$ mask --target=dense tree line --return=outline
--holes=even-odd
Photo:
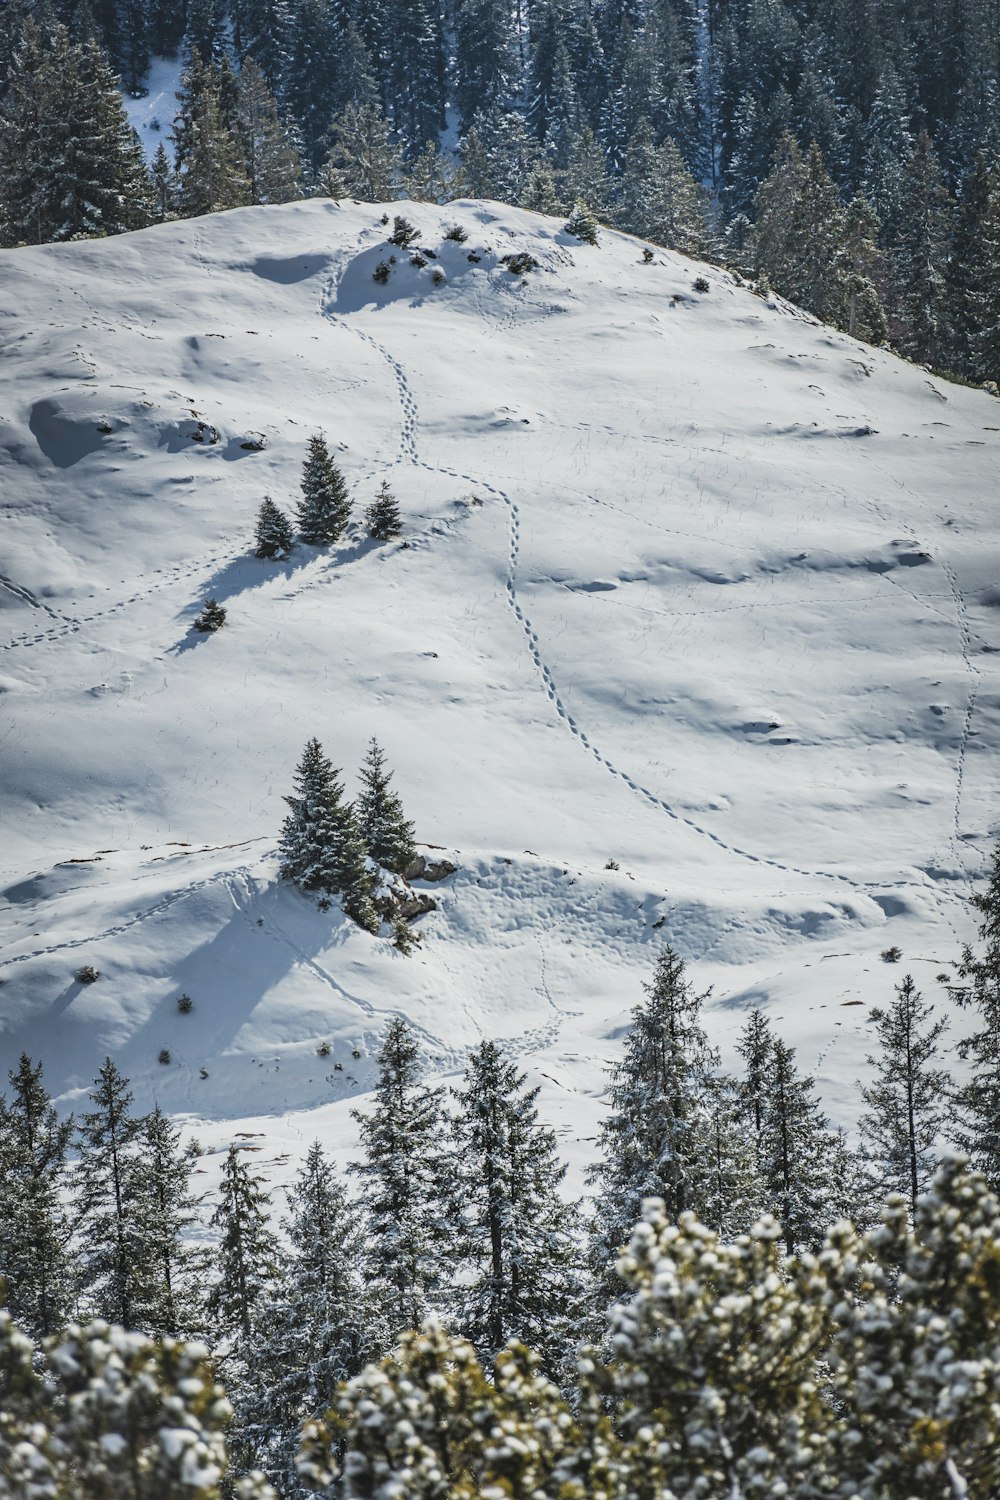
[[[101,0],[85,11],[73,0],[15,0],[0,22],[10,61],[0,69],[0,234],[6,245],[118,232],[169,217],[324,193],[364,198],[488,196],[557,214],[583,200],[598,217],[653,242],[712,259],[770,285],[828,322],[937,368],[977,381],[1000,379],[1000,33],[991,0],[955,0],[943,10],[929,0],[819,6],[812,0],[392,0]],[[115,92],[116,70],[130,89],[140,85],[152,54],[178,51],[187,59],[176,115],[148,172]],[[445,124],[458,128],[458,152],[441,150]]]
[[[279,1224],[264,1178],[244,1144],[230,1147],[211,1223],[190,1188],[197,1154],[158,1109],[137,1117],[127,1079],[107,1060],[79,1122],[58,1120],[36,1064],[23,1056],[0,1107],[0,1260],[11,1322],[0,1321],[0,1385],[24,1356],[13,1326],[34,1340],[95,1337],[68,1325],[73,1317],[120,1328],[113,1356],[175,1370],[179,1337],[207,1337],[230,1394],[230,1465],[259,1492],[259,1471],[289,1500],[320,1494],[366,1494],[375,1475],[409,1474],[396,1426],[408,1409],[431,1461],[485,1473],[493,1459],[479,1449],[471,1409],[537,1425],[545,1409],[568,1435],[543,1461],[559,1472],[580,1464],[581,1495],[697,1494],[770,1493],[890,1496],[940,1494],[945,1462],[961,1463],[967,1495],[989,1497],[996,1479],[1000,1322],[1000,1187],[1000,845],[986,892],[978,896],[981,947],[965,949],[953,989],[980,1022],[962,1048],[972,1067],[961,1087],[946,1072],[940,1021],[904,975],[889,1006],[871,1011],[875,1048],[857,1152],[827,1123],[808,1077],[760,1011],[750,1012],[739,1040],[740,1071],[725,1075],[701,1025],[703,1000],[670,947],[660,955],[613,1072],[587,1209],[566,1203],[555,1134],[538,1118],[537,1090],[493,1041],[472,1049],[460,1087],[449,1092],[424,1080],[417,1037],[401,1018],[386,1026],[368,1105],[355,1111],[360,1147],[344,1181],[316,1143],[307,1153]],[[936,1178],[944,1144],[957,1138],[981,1176],[971,1179],[950,1159]],[[355,1453],[345,1490],[326,1472],[344,1437]],[[409,1475],[403,1494],[447,1495]],[[300,1473],[297,1456],[304,1436],[313,1468]],[[653,1491],[636,1477],[652,1463]]]

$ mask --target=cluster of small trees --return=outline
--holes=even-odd
[[[385,871],[402,875],[416,854],[413,825],[406,819],[400,798],[390,787],[392,773],[386,769],[384,754],[373,737],[359,773],[362,788],[355,802],[345,801],[341,773],[326,756],[318,739],[308,741],[294,776],[294,792],[285,798],[290,810],[280,832],[281,874],[307,892],[317,892],[328,905],[330,895],[340,895],[345,912],[363,927],[377,933],[381,921],[372,899]],[[409,929],[403,919],[396,920],[396,943],[403,948],[409,939]]]
[[[314,434],[309,440],[301,481],[302,497],[297,508],[298,533],[301,540],[315,546],[331,545],[342,537],[350,521],[352,508],[344,475],[332,458],[322,434]],[[295,532],[290,518],[266,495],[259,510],[256,524],[255,553],[260,558],[280,558],[288,555],[295,543]],[[365,525],[369,535],[378,540],[387,540],[399,534],[402,526],[398,503],[384,480],[365,513]]]

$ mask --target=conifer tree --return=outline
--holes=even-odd
[[[768,1017],[758,1008],[754,1008],[748,1017],[737,1044],[737,1051],[744,1061],[745,1071],[741,1089],[745,1115],[751,1127],[755,1141],[760,1143],[768,1097],[768,1081],[775,1042]]]
[[[325,755],[319,740],[312,738],[307,743],[294,776],[294,793],[284,798],[290,809],[278,837],[282,878],[293,880],[304,891],[336,892],[343,888],[341,851],[346,827],[351,817],[350,806],[343,803],[343,789],[339,772]]]
[[[959,1144],[969,1153],[973,1166],[981,1172],[992,1192],[1000,1196],[1000,841],[994,848],[987,889],[972,896],[971,903],[982,919],[978,929],[981,951],[977,954],[969,944],[965,946],[958,975],[967,983],[956,993],[960,1003],[976,1010],[979,1030],[959,1044],[959,1053],[970,1066],[970,1077],[962,1092],[965,1120]]]
[[[372,900],[376,883],[376,872],[353,805],[345,809],[336,861],[337,888],[342,892],[342,909],[362,928],[374,934],[379,932],[380,918]]]
[[[294,535],[291,523],[287,515],[273,502],[269,496],[265,496],[258,512],[255,534],[255,555],[260,558],[284,558],[294,547]]]
[[[456,99],[459,111],[459,126],[463,132],[469,127],[478,110],[507,106],[513,93],[514,65],[511,13],[508,7],[494,4],[492,0],[459,0],[456,18],[456,50],[455,55]]]
[[[791,133],[781,139],[772,172],[758,191],[755,199],[758,269],[782,295],[828,322],[842,317],[840,281],[837,266],[842,234],[842,216],[836,189],[827,172],[819,148],[814,143],[804,156]]]
[[[157,1105],[143,1120],[139,1144],[145,1171],[148,1203],[145,1230],[154,1280],[153,1295],[142,1331],[157,1336],[177,1336],[197,1331],[201,1324],[198,1282],[203,1267],[188,1241],[188,1232],[197,1221],[197,1209],[191,1190],[191,1172],[199,1154],[198,1146],[180,1147],[180,1131]]]
[[[951,232],[952,205],[930,137],[922,131],[900,178],[898,207],[888,237],[890,291],[893,344],[908,357],[940,367],[947,359],[945,312],[945,279]]]
[[[247,183],[248,201],[253,205],[289,202],[301,196],[300,188],[301,164],[288,134],[279,117],[276,102],[261,71],[252,58],[247,58],[240,71],[235,116],[235,134]]]
[[[224,107],[221,70],[204,62],[196,50],[181,81],[181,90],[177,95],[179,107],[171,137],[175,147],[175,163],[178,180],[177,203],[181,217],[191,217],[241,206],[249,202],[249,189],[238,145]]]
[[[609,1093],[610,1112],[600,1127],[601,1158],[588,1175],[596,1187],[592,1256],[607,1292],[616,1289],[611,1265],[647,1197],[660,1196],[673,1216],[697,1207],[704,1179],[705,1153],[705,1099],[708,1077],[716,1061],[700,1022],[705,995],[696,994],[685,975],[683,961],[670,946],[659,956],[652,982],[643,986],[647,997],[634,1008],[623,1060],[612,1071]]]
[[[403,1330],[419,1327],[431,1310],[440,1309],[452,1288],[455,1251],[454,1159],[448,1146],[442,1091],[422,1084],[417,1040],[404,1021],[395,1018],[388,1024],[378,1056],[378,1075],[369,1112],[351,1111],[360,1128],[362,1158],[350,1168],[359,1176],[367,1226],[365,1274],[389,1338],[394,1341]]]
[[[828,1204],[827,1164],[833,1135],[813,1096],[814,1080],[800,1075],[795,1065],[794,1049],[775,1039],[769,1062],[767,1080],[768,1098],[761,1128],[761,1171],[766,1209],[781,1222],[787,1254],[792,1255],[798,1247],[817,1245],[832,1216]]]
[[[572,142],[565,167],[561,174],[561,193],[566,202],[586,201],[598,217],[605,218],[610,203],[611,183],[607,174],[603,149],[589,126],[584,125]]]
[[[341,192],[332,196],[350,195],[369,202],[394,201],[402,171],[400,152],[390,140],[388,126],[378,103],[373,100],[351,100],[334,122],[331,132],[331,146],[320,175],[343,186]]]
[[[587,204],[581,200],[577,200],[565,226],[566,231],[587,244],[596,245],[598,238],[598,224],[595,216]]]
[[[289,1500],[299,1500],[308,1493],[295,1469],[296,1448],[303,1425],[323,1416],[333,1403],[340,1382],[356,1376],[385,1340],[380,1338],[368,1305],[368,1294],[362,1279],[363,1230],[356,1207],[347,1197],[317,1141],[310,1148],[297,1178],[289,1192],[289,1216],[284,1225],[290,1244],[280,1279],[261,1324],[237,1413],[238,1442]]]
[[[72,1118],[60,1121],[42,1081],[42,1066],[23,1053],[16,1071],[9,1072],[12,1094],[9,1101],[0,1095],[0,1274],[4,1283],[6,1307],[23,1330],[35,1340],[53,1334],[65,1323],[72,1303],[72,1267],[68,1251],[69,1225],[65,1203],[66,1159],[74,1129]]]
[[[77,1254],[85,1304],[91,1313],[129,1329],[144,1329],[155,1316],[160,1300],[158,1254],[152,1231],[152,1205],[149,1188],[143,1120],[131,1112],[133,1095],[126,1080],[109,1057],[101,1068],[90,1096],[94,1108],[82,1116],[79,1128],[79,1157],[76,1176]]]
[[[946,1019],[932,1020],[933,1007],[924,1003],[910,975],[906,975],[896,989],[896,998],[887,1011],[876,1007],[868,1013],[879,1041],[879,1053],[866,1059],[876,1071],[873,1082],[860,1090],[867,1110],[859,1122],[868,1171],[882,1194],[899,1191],[907,1196],[914,1214],[918,1196],[926,1189],[935,1164],[935,1147],[946,1120],[951,1091],[949,1074],[934,1064],[940,1053],[938,1044],[947,1027]]]
[[[405,817],[400,797],[389,786],[393,774],[386,769],[384,753],[373,737],[359,774],[362,784],[356,807],[360,831],[369,852],[378,865],[399,873],[403,872],[415,856],[414,827]]]
[[[705,1093],[705,1144],[698,1212],[702,1221],[727,1240],[748,1232],[762,1211],[764,1194],[757,1161],[756,1143],[748,1127],[742,1090],[736,1080],[726,1075],[712,1075],[707,1079]]]
[[[878,248],[879,223],[874,210],[862,197],[855,197],[843,212],[839,245],[833,270],[840,286],[840,306],[837,310],[836,323],[852,336],[873,344],[880,344],[886,336],[887,322],[878,285],[884,281],[882,254]]]
[[[243,1149],[232,1144],[223,1169],[221,1198],[211,1222],[220,1232],[219,1278],[210,1290],[208,1309],[219,1335],[233,1340],[244,1364],[251,1353],[250,1342],[264,1316],[275,1276],[278,1257],[276,1242],[269,1223],[270,1201],[261,1176],[252,1172]]]
[[[401,517],[398,503],[388,485],[387,481],[383,481],[375,497],[365,512],[365,524],[370,536],[378,540],[389,540],[400,534],[402,527]]]
[[[559,1195],[566,1169],[559,1161],[554,1133],[539,1121],[537,1107],[538,1087],[528,1089],[525,1078],[494,1042],[486,1041],[470,1054],[462,1089],[456,1091],[455,1133],[461,1170],[463,1257],[458,1325],[490,1369],[504,1345],[515,1339],[537,1350],[550,1376],[556,1375],[570,1349],[574,1307],[579,1294],[580,1270],[575,1242],[576,1216]]]
[[[330,456],[326,442],[320,433],[310,438],[301,481],[302,497],[298,507],[298,518],[302,539],[309,544],[320,546],[335,542],[340,538],[350,518],[351,507],[346,484],[343,475]]]
[[[449,156],[443,151],[436,140],[429,140],[418,154],[413,155],[407,164],[404,175],[404,185],[408,196],[415,201],[443,204],[456,195],[454,190],[457,180],[456,170]]]
[[[156,223],[164,222],[173,216],[176,199],[176,175],[162,140],[158,145],[150,168],[153,202],[153,218]]]

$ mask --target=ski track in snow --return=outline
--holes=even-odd
[[[320,313],[330,321],[349,330],[380,355],[392,370],[402,414],[398,453],[394,465],[406,464],[461,480],[487,493],[505,505],[510,519],[508,569],[504,596],[526,639],[528,648],[552,708],[564,727],[610,776],[627,787],[632,793],[660,813],[706,839],[731,856],[788,875],[827,880],[866,894],[887,889],[911,888],[940,901],[964,904],[958,895],[923,883],[899,880],[885,884],[858,881],[841,872],[801,867],[760,855],[728,841],[685,814],[613,763],[582,729],[563,701],[551,670],[543,657],[537,632],[520,603],[516,586],[520,541],[521,511],[508,492],[488,481],[444,465],[428,463],[420,457],[416,439],[419,417],[418,408],[402,364],[374,337],[334,311],[337,278],[331,276],[320,298]],[[959,776],[959,796],[964,748],[963,744]],[[718,934],[709,947],[714,947],[723,934]]]

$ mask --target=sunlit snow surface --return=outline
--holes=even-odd
[[[1000,646],[997,489],[1000,405],[749,294],[723,273],[605,232],[596,248],[573,242],[555,221],[493,204],[406,205],[432,258],[417,269],[402,250],[385,288],[371,274],[389,254],[381,207],[317,201],[172,224],[117,240],[3,253],[0,365],[0,478],[2,482],[0,988],[3,1067],[30,1050],[66,1107],[76,1107],[106,1051],[133,1077],[138,1099],[188,1114],[211,1146],[259,1129],[289,1170],[314,1134],[343,1153],[385,1016],[402,1012],[418,1029],[435,1072],[453,1075],[481,1035],[505,1039],[535,1077],[575,1167],[590,1153],[608,1063],[661,944],[672,941],[713,994],[708,1026],[728,1057],[748,1005],[761,1003],[818,1078],[827,1108],[849,1126],[867,1048],[864,1017],[909,968],[926,994],[972,930],[967,899],[997,831]],[[350,786],[371,734],[381,741],[419,834],[459,862],[409,959],[278,882],[273,844],[304,740],[319,736]],[[387,478],[405,513],[403,539],[375,545],[356,527],[343,545],[273,564],[249,556],[261,497],[294,507],[306,438],[324,429],[361,508]],[[210,593],[230,612],[219,634],[193,634],[192,619]],[[523,281],[498,258],[525,249],[540,263]],[[103,973],[90,987],[71,977],[82,962]],[[898,968],[878,959],[893,944],[904,950]]]

